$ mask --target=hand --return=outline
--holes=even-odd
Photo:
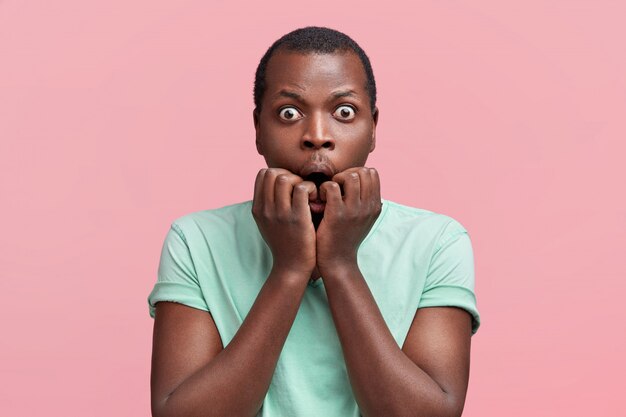
[[[320,187],[320,199],[326,202],[324,216],[317,230],[317,264],[320,274],[325,278],[335,267],[356,266],[358,247],[373,225],[381,212],[382,206],[380,194],[380,182],[378,173],[374,168],[354,167],[341,172],[333,176],[332,181],[324,182]],[[340,186],[342,186],[344,194],[342,197]]]
[[[256,177],[252,213],[262,236],[270,248],[273,256],[273,269],[288,272],[296,272],[305,274],[307,281],[316,263],[316,236],[308,202],[317,198],[317,189],[313,182],[307,181],[285,169],[277,168],[261,169]]]

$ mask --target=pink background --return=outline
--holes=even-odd
[[[0,414],[8,416],[148,416],[152,324],[145,300],[155,280],[162,241],[172,219],[187,213],[250,199],[255,172],[264,165],[253,144],[252,85],[254,70],[265,49],[280,35],[304,25],[325,25],[345,31],[361,44],[372,59],[379,90],[380,118],[377,149],[368,163],[381,171],[384,198],[450,215],[469,229],[475,251],[478,302],[484,324],[473,339],[471,379],[464,416],[626,416],[622,391],[625,372],[626,205],[624,157],[626,153],[626,8],[622,1],[436,1],[368,4],[362,1],[282,2],[164,1],[0,0],[0,208],[3,220],[0,253]]]

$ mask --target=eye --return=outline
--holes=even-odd
[[[297,120],[303,117],[301,113],[294,107],[285,107],[279,110],[279,117],[284,120],[287,121],[292,121]]]
[[[355,117],[356,113],[356,111],[354,107],[347,105],[342,105],[337,108],[333,114],[333,115],[341,120],[351,120]]]

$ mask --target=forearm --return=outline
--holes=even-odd
[[[378,416],[452,416],[460,411],[454,409],[452,400],[431,377],[405,355],[392,336],[361,273],[356,265],[338,268],[323,276],[333,319],[340,339],[352,388],[362,413],[365,417]]]
[[[169,395],[163,406],[161,416],[191,417],[202,416],[254,416],[260,408],[269,386],[278,358],[296,315],[306,287],[306,279],[291,273],[272,271],[258,295],[249,313],[230,343],[210,362],[188,378]]]

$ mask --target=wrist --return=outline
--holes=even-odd
[[[270,272],[270,276],[282,281],[292,282],[306,282],[310,277],[313,268],[310,269],[306,268],[298,268],[294,266],[290,265],[284,265],[274,264]]]
[[[352,256],[331,259],[326,261],[318,262],[318,266],[320,274],[324,279],[332,279],[338,276],[351,275],[356,272],[360,272],[357,261],[356,255]]]

